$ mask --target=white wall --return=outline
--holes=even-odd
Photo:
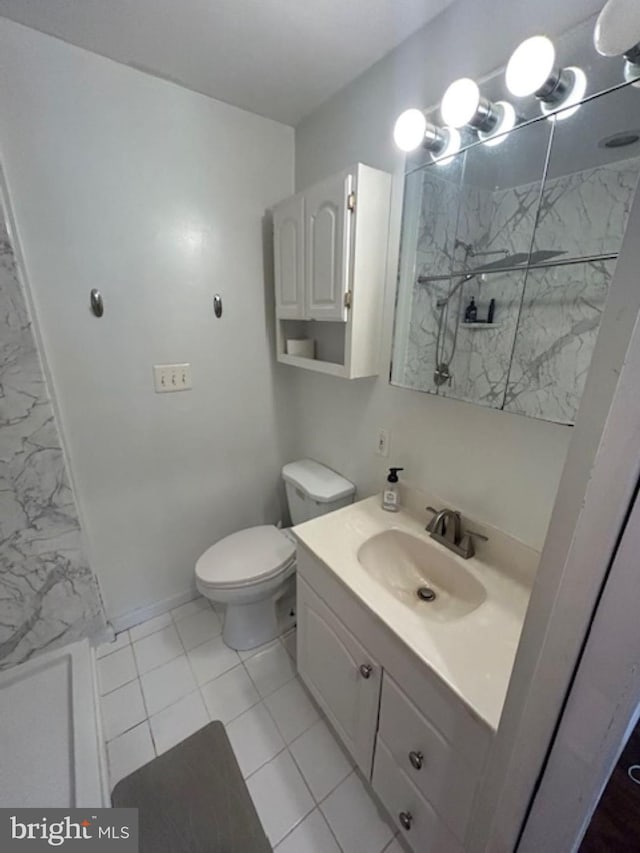
[[[393,314],[393,290],[396,277],[403,161],[393,146],[391,132],[395,118],[405,107],[435,104],[451,80],[467,74],[478,78],[503,63],[520,40],[539,31],[556,35],[601,8],[602,0],[542,0],[534,4],[520,0],[460,0],[303,121],[296,129],[296,189],[300,189],[358,160],[395,173],[381,378],[349,382],[283,366],[294,397],[298,420],[296,454],[313,456],[355,480],[362,494],[381,489],[386,464],[405,465],[405,477],[473,516],[506,531],[536,548],[542,545],[572,429],[389,386],[387,381]],[[391,458],[384,460],[374,454],[376,428],[391,428]]]
[[[190,592],[195,558],[216,539],[244,525],[276,520],[280,513],[277,492],[288,419],[279,429],[272,361],[270,283],[265,281],[262,235],[264,210],[293,189],[293,129],[194,93],[0,19],[0,149],[43,340],[52,372],[92,567],[97,572],[110,618]],[[153,394],[152,363],[191,361],[194,390],[170,395]],[[89,314],[88,299],[91,287],[101,288],[107,309],[101,321]],[[225,314],[216,321],[210,305],[215,292],[223,294]]]

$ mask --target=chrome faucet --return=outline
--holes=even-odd
[[[487,542],[489,538],[482,534],[467,530],[463,532],[460,512],[449,508],[438,510],[430,506],[425,508],[434,515],[426,527],[426,531],[438,542],[466,560],[475,555],[473,537]]]

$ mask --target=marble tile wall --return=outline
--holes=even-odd
[[[504,410],[563,423],[574,423],[586,379],[605,301],[615,267],[615,260],[531,270],[528,274],[505,400]]]
[[[460,279],[414,285],[404,371],[395,364],[394,373],[404,386],[567,424],[574,423],[615,262],[599,262],[537,271],[488,274],[471,280],[453,292]],[[500,249],[512,253],[542,250],[555,251],[568,259],[619,251],[640,168],[639,157],[547,180],[541,194],[540,182],[493,192],[479,187],[463,187],[442,179],[432,167],[424,170],[423,197],[416,250],[416,275],[442,275],[448,270],[477,266],[482,259],[463,257],[461,243],[472,245],[475,252]],[[496,298],[495,329],[468,329],[459,324],[456,335],[456,316],[462,317],[471,296],[476,300],[480,316],[486,313],[490,298]],[[451,382],[437,387],[433,379],[439,326],[441,358],[450,363]],[[452,296],[444,314],[436,305]]]
[[[18,277],[15,258],[5,224],[0,213],[0,669],[26,660],[39,652],[104,631],[105,621],[98,587],[83,551],[80,527],[60,439],[22,288]]]

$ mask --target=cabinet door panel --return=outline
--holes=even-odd
[[[274,256],[276,299],[276,316],[283,319],[303,319],[305,315],[304,292],[304,200],[302,196],[295,196],[274,208],[273,218],[274,234]]]
[[[381,668],[324,603],[302,579],[298,577],[298,666],[301,677],[322,708],[365,775],[370,778],[378,712],[381,680]]]
[[[354,177],[341,175],[323,182],[306,192],[306,282],[307,310],[309,319],[337,321],[346,321],[345,294],[349,288],[350,266],[350,214],[347,208],[347,200]]]

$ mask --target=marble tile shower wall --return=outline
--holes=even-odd
[[[38,652],[99,632],[104,628],[104,616],[97,585],[82,549],[80,527],[58,431],[22,288],[17,273],[15,258],[5,224],[0,214],[0,669],[26,660]]]
[[[436,388],[433,379],[440,312],[439,304],[460,279],[414,285],[404,370],[395,373],[402,385],[552,421],[574,423],[615,261],[552,267],[544,270],[495,273],[468,281],[451,298],[440,327],[440,356],[451,366],[452,382]],[[640,161],[632,159],[548,180],[541,196],[539,183],[493,192],[476,187],[459,188],[455,180],[442,179],[431,167],[424,170],[421,214],[416,251],[415,275],[439,275],[479,264],[463,258],[461,243],[471,244],[475,251],[500,250],[510,253],[527,252],[533,243],[533,250],[555,250],[568,259],[619,251],[638,178]],[[471,329],[455,323],[473,295],[482,318],[492,297],[496,300],[495,329]]]

